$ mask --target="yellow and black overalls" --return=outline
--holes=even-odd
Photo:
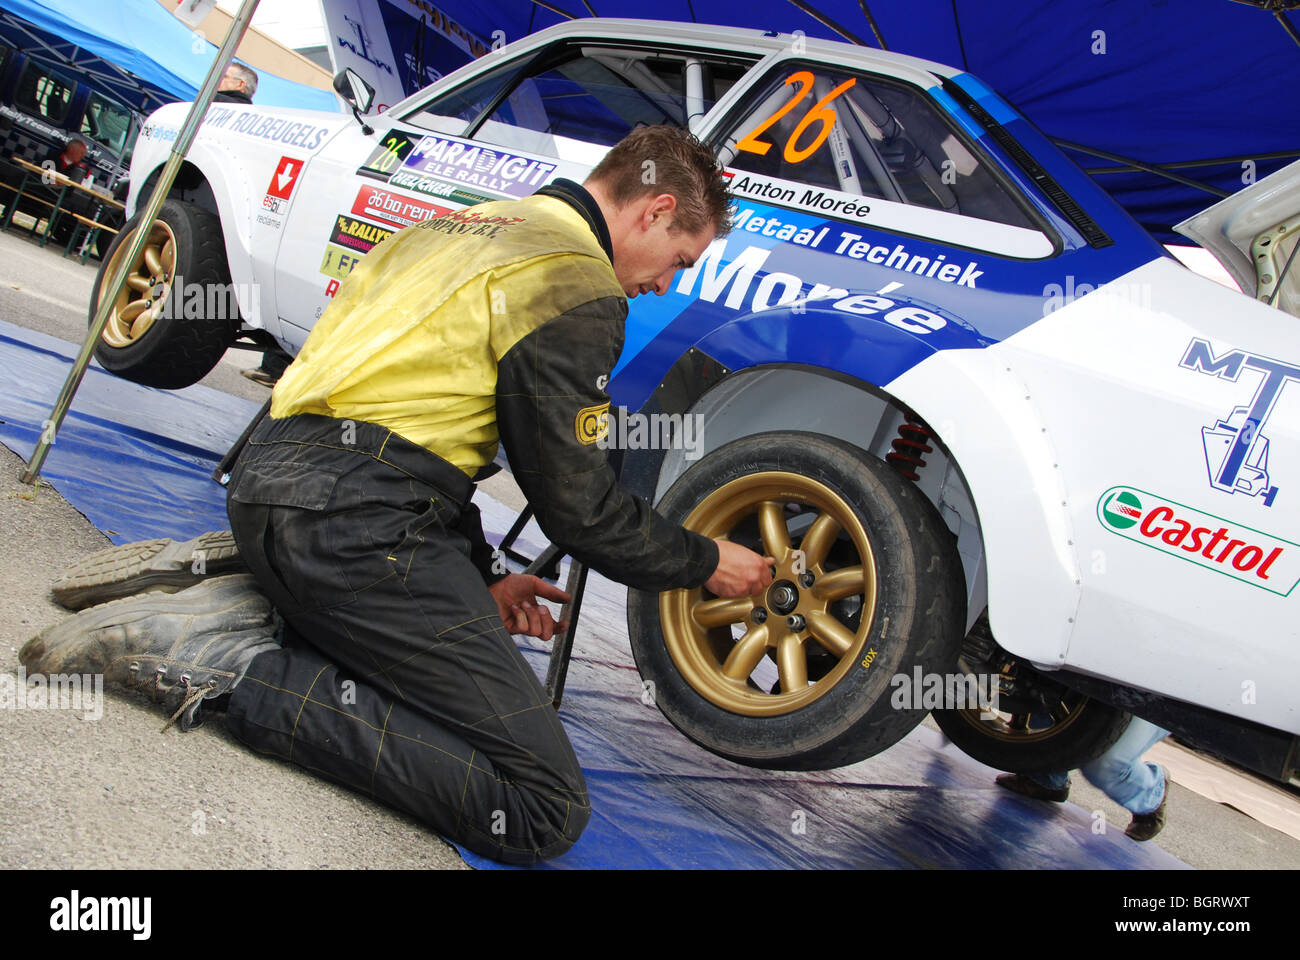
[[[622,348],[627,303],[613,273],[608,232],[598,207],[581,186],[562,180],[525,200],[482,204],[402,230],[372,250],[351,274],[274,391],[271,411],[254,432],[232,471],[227,503],[233,531],[248,566],[286,620],[285,649],[257,657],[230,699],[227,724],[241,740],[412,813],[441,834],[481,854],[517,864],[555,856],[572,847],[590,816],[585,782],[565,732],[537,680],[506,631],[487,585],[497,575],[471,499],[473,480],[503,444],[513,473],[548,538],[608,577],[644,589],[659,590],[703,584],[717,566],[716,544],[668,522],[620,487],[598,443],[598,427],[610,401],[602,387]]]

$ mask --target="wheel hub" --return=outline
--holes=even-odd
[[[768,605],[775,612],[782,615],[788,614],[795,609],[799,601],[799,590],[788,580],[782,580],[770,586],[768,594]]]

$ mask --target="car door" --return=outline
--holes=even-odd
[[[350,271],[366,252],[393,232],[442,213],[484,201],[523,198],[559,176],[581,181],[609,148],[640,123],[685,123],[702,114],[742,75],[756,57],[684,52],[666,45],[575,39],[509,51],[490,62],[464,69],[431,88],[429,97],[373,118],[374,134],[365,134],[357,124],[344,130],[306,169],[307,193],[289,220],[277,260],[277,302],[291,346],[298,347]]]

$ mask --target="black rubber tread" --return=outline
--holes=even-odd
[[[224,530],[206,533],[190,541],[181,543],[168,539],[148,540],[111,547],[86,557],[67,568],[52,587],[53,600],[69,610],[77,610],[146,591],[172,592],[189,587],[208,577],[247,572],[231,532]],[[195,571],[196,553],[202,557],[201,574]]]
[[[174,309],[169,317],[161,318],[137,341],[120,349],[100,340],[94,354],[101,365],[115,375],[140,384],[165,389],[179,389],[202,380],[216,365],[242,326],[240,317],[184,317],[182,284],[173,285]],[[211,284],[229,285],[230,279],[220,218],[214,213],[190,203],[169,199],[163,204],[158,217],[172,228],[179,248],[175,276],[206,291]],[[106,269],[118,247],[127,241],[141,219],[138,213],[124,226],[106,252],[92,288],[88,322],[93,322]]]
[[[934,710],[932,716],[946,736],[968,756],[996,769],[1017,773],[1034,774],[1071,771],[1099,757],[1117,741],[1127,728],[1132,718],[1131,714],[1095,699],[1087,699],[1076,718],[1059,732],[1042,740],[1026,741],[1001,740],[990,735],[986,729],[958,710]]]
[[[858,762],[895,744],[925,717],[926,709],[895,709],[891,703],[890,677],[920,667],[924,673],[955,671],[965,624],[965,584],[953,537],[932,505],[909,481],[865,451],[839,440],[812,433],[780,432],[741,438],[714,451],[679,478],[660,503],[659,511],[679,523],[706,494],[734,477],[769,470],[785,470],[814,478],[832,488],[857,511],[868,531],[877,560],[877,602],[867,645],[879,651],[869,668],[851,670],[832,690],[795,712],[779,717],[743,717],[724,711],[695,692],[676,669],[662,639],[657,594],[629,590],[628,623],[633,652],[643,680],[653,681],[655,702],[670,721],[690,739],[721,757],[753,767],[798,770],[827,769]]]

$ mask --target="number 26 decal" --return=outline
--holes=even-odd
[[[788,138],[782,154],[787,162],[800,163],[812,155],[827,139],[836,121],[836,115],[827,105],[855,84],[856,80],[851,78],[836,87],[810,107]],[[785,85],[799,84],[801,88],[795,97],[787,102],[748,133],[737,144],[737,149],[762,156],[767,154],[773,144],[757,138],[791,111],[811,92],[814,84],[814,76],[808,71],[797,71],[785,80]],[[796,143],[806,130],[815,122],[821,124],[821,130],[810,145],[801,149],[796,147]]]

